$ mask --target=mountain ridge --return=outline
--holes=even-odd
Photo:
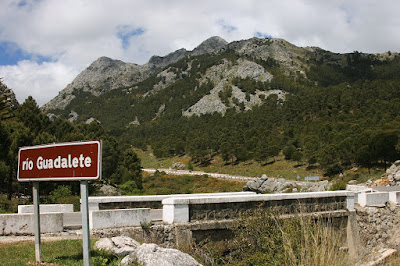
[[[148,62],[142,65],[131,63],[127,63],[120,60],[110,58],[103,56],[99,58],[83,71],[64,89],[60,91],[58,95],[43,106],[42,110],[46,111],[52,109],[64,109],[75,97],[73,94],[74,90],[78,88],[91,93],[97,97],[106,91],[121,87],[127,87],[144,80],[156,72],[156,71],[178,61],[184,57],[190,55],[200,55],[210,53],[217,51],[228,44],[225,40],[218,36],[214,36],[204,41],[192,51],[188,51],[183,48],[170,53],[163,57],[159,56],[152,56]]]
[[[228,43],[217,35],[204,41],[191,51],[180,49],[168,54],[164,57],[152,56],[147,64],[139,65],[105,57],[100,57],[76,77],[73,82],[42,108],[46,112],[76,121],[96,120],[102,122],[101,114],[95,113],[92,103],[96,102],[102,106],[97,112],[111,111],[114,106],[106,107],[111,100],[118,106],[122,100],[124,107],[114,118],[121,117],[125,126],[138,125],[143,122],[161,118],[165,114],[172,112],[176,115],[188,117],[217,113],[224,115],[228,110],[246,111],[263,104],[270,98],[282,103],[289,92],[297,89],[291,83],[301,80],[312,83],[337,82],[344,77],[341,73],[352,64],[351,60],[378,62],[388,59],[389,55],[374,55],[358,53],[350,54],[341,54],[329,52],[317,47],[298,47],[282,39],[267,39],[253,38]],[[331,69],[325,73],[340,71],[336,74],[322,75],[317,72],[326,68]],[[171,101],[180,105],[171,109]],[[138,107],[144,106],[146,113]]]

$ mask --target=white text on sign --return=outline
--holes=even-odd
[[[69,154],[67,157],[63,157],[59,156],[54,159],[52,158],[44,158],[41,156],[37,157],[36,163],[37,169],[41,170],[48,169],[57,169],[88,168],[92,166],[92,160],[89,156],[85,157],[82,153],[79,157],[73,157]],[[22,162],[22,170],[33,170],[34,166],[34,162],[28,158]]]

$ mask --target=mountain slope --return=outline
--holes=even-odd
[[[165,57],[155,56],[151,57],[148,63],[141,65],[123,62],[119,60],[115,60],[105,57],[101,57],[95,61],[75,78],[71,84],[70,84],[53,99],[41,108],[45,111],[55,109],[64,109],[75,98],[74,91],[79,90],[87,91],[96,96],[98,96],[110,90],[118,88],[131,86],[148,78],[166,66],[176,62],[185,57],[191,55],[200,55],[217,51],[226,45],[226,41],[219,37],[210,37],[191,52],[181,49],[169,54]]]
[[[125,143],[145,149],[150,145],[155,155],[161,157],[188,154],[196,161],[203,163],[209,162],[217,155],[232,163],[251,159],[264,163],[280,152],[284,152],[286,158],[301,161],[308,160],[332,172],[357,162],[369,166],[373,163],[391,160],[398,152],[395,143],[400,131],[400,81],[398,73],[400,69],[400,57],[396,52],[376,55],[357,52],[346,54],[332,53],[316,47],[297,47],[281,39],[261,39],[255,38],[227,43],[218,37],[211,37],[192,51],[182,49],[163,57],[152,57],[147,64],[140,66],[104,58],[100,58],[84,71],[55,99],[44,108],[49,112],[79,122],[99,121],[105,129]],[[390,145],[380,152],[375,143],[382,141]]]

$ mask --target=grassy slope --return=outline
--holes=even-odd
[[[148,175],[144,174],[143,181],[143,185],[144,189],[143,194],[150,195],[159,194],[157,195],[166,194],[181,194],[204,193],[227,192],[233,192],[242,191],[242,187],[244,186],[245,182],[228,181],[209,177],[205,176],[173,176],[161,174],[152,175]]]
[[[254,177],[259,177],[264,174],[270,177],[290,179],[296,179],[298,174],[302,179],[306,176],[320,176],[321,179],[324,172],[319,169],[306,170],[307,164],[303,163],[299,166],[297,162],[285,160],[283,155],[279,155],[273,163],[272,162],[265,165],[253,161],[247,162],[242,162],[236,165],[226,164],[218,157],[213,160],[211,165],[204,167],[194,165],[194,170],[212,173],[219,173],[236,175]],[[141,160],[143,168],[169,168],[174,162],[181,162],[187,165],[190,160],[189,156],[160,159],[158,159],[152,154],[151,150],[143,151],[135,148],[135,151]],[[367,169],[361,168],[355,168],[352,170],[345,170],[343,180],[346,182],[353,179],[356,179],[360,182],[365,182],[369,179],[377,179],[384,173],[384,169],[372,169],[370,174]]]

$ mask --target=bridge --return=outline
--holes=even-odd
[[[215,193],[139,196],[89,197],[89,217],[92,236],[101,237],[110,237],[118,235],[127,235],[140,241],[151,242],[168,246],[183,246],[209,238],[213,240],[222,240],[233,236],[232,229],[235,221],[244,211],[260,209],[271,209],[283,216],[290,218],[294,215],[309,215],[317,219],[331,219],[340,231],[345,232],[349,250],[353,250],[356,237],[356,226],[354,206],[354,192],[348,191],[329,191],[325,192],[290,193],[276,194],[256,194],[252,192]],[[49,221],[51,215],[62,220],[54,231],[61,231],[66,230],[68,217],[78,222],[80,213],[67,212],[60,216],[60,211],[52,214],[49,210],[46,214]],[[14,234],[8,229],[2,229],[4,234]],[[30,214],[18,214],[26,216]],[[26,226],[21,224],[21,228]]]

